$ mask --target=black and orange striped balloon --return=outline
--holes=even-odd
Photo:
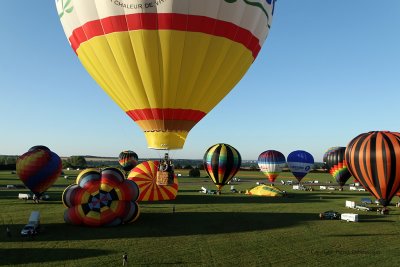
[[[355,178],[374,196],[379,200],[380,204],[386,207],[400,189],[400,133],[384,131],[371,131],[373,132],[364,133],[351,140],[346,150],[345,158],[350,171]]]

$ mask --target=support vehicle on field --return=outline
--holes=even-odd
[[[36,235],[40,230],[40,215],[39,211],[32,211],[30,216],[28,222],[21,231],[21,236],[29,236]]]

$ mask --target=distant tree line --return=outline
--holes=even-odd
[[[16,163],[18,156],[0,156],[0,170],[15,170],[16,168]]]
[[[68,158],[63,160],[62,161],[63,168],[75,168],[73,169],[80,168],[85,168],[87,167],[87,163],[85,157],[83,156],[72,156]]]
[[[0,165],[3,165],[16,164],[16,163],[18,156],[0,156]]]

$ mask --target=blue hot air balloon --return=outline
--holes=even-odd
[[[312,155],[308,152],[301,150],[297,150],[290,153],[287,158],[287,163],[290,170],[299,182],[303,179],[311,169],[314,163],[314,159]]]

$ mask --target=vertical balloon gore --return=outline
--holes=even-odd
[[[254,2],[248,1],[206,0],[179,0],[155,1],[145,8],[128,8],[119,1],[74,0],[66,1],[56,0],[57,10],[67,38],[82,64],[93,78],[129,117],[139,125],[145,134],[150,149],[181,149],[190,130],[227,95],[240,80],[254,61],[266,39],[271,25],[275,1],[271,0]]]
[[[335,147],[331,147],[327,149],[323,156],[323,162],[325,165],[326,169],[330,169],[330,165],[329,167],[327,163],[328,156],[331,152],[340,147],[337,146]]]
[[[400,133],[396,132],[380,131],[371,131],[373,132],[363,133],[351,140],[347,147],[345,154],[345,160],[352,174],[361,184],[366,189],[375,197],[379,200],[380,204],[386,207],[400,189]]]

